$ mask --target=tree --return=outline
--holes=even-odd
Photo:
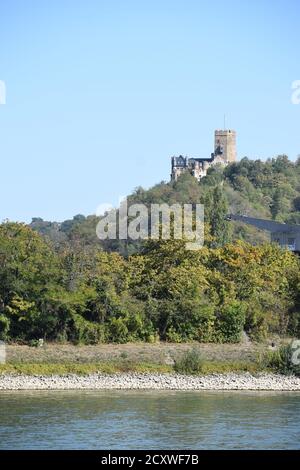
[[[212,246],[221,246],[229,241],[230,237],[230,231],[228,223],[226,217],[228,214],[228,205],[226,197],[220,185],[217,185],[204,199],[204,207],[205,213],[210,224],[211,230],[211,234],[213,238]]]

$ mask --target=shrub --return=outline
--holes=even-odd
[[[179,343],[182,342],[182,338],[180,334],[180,333],[177,332],[173,326],[169,326],[171,327],[167,330],[166,336],[166,340],[169,342]]]
[[[0,340],[4,340],[8,339],[8,333],[10,326],[10,321],[4,314],[0,315]]]
[[[224,306],[221,312],[219,319],[219,323],[217,329],[217,339],[221,342],[225,342],[236,343],[240,341],[245,322],[245,314],[246,308],[242,303],[237,301],[233,301],[228,305]]]
[[[160,341],[160,339],[159,334],[154,332],[154,333],[147,334],[145,340],[146,338],[146,342],[151,343],[156,343]]]
[[[72,339],[75,343],[92,344],[102,343],[105,342],[105,327],[101,324],[85,320],[83,317],[77,314],[73,314],[73,322],[74,320],[73,328]]]
[[[215,324],[216,319],[213,305],[204,305],[201,307],[198,324],[197,338],[194,338],[201,342],[211,342],[214,340]]]
[[[300,376],[300,364],[295,363],[294,359],[294,355],[297,354],[296,350],[292,343],[287,345],[281,346],[278,350],[274,351],[268,353],[264,359],[266,367],[270,368],[282,374],[288,375],[292,374]]]
[[[251,339],[258,342],[262,341],[266,339],[268,334],[268,324],[266,316],[262,308],[258,305],[259,299],[257,299],[257,302],[251,302],[247,307],[246,319],[245,324],[245,330]]]
[[[28,345],[31,347],[37,347],[39,346],[39,342],[38,339],[32,339],[28,341]]]
[[[110,320],[109,327],[109,339],[111,342],[120,343],[126,343],[128,340],[129,334],[128,329],[126,323],[126,319],[119,317],[121,318],[113,318]]]
[[[204,362],[199,351],[195,349],[188,351],[182,356],[178,359],[175,360],[174,368],[177,373],[184,374],[190,374],[192,375],[201,373],[203,369]]]

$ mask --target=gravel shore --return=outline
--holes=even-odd
[[[292,376],[285,376],[274,374],[261,373],[254,376],[249,373],[243,373],[213,374],[205,376],[188,376],[176,374],[162,374],[118,373],[113,375],[107,374],[94,374],[83,376],[73,374],[62,376],[47,376],[6,374],[0,375],[0,390],[63,390],[86,389],[111,389],[174,390],[255,390],[300,391],[300,378]]]

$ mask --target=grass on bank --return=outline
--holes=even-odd
[[[200,352],[196,349],[187,352],[175,360],[174,367],[174,371],[180,374],[193,375],[204,375],[216,373],[245,372],[256,373],[262,371],[262,365],[260,361],[210,361],[203,359]]]
[[[177,366],[164,365],[147,363],[115,363],[111,362],[103,363],[86,363],[82,364],[70,363],[61,364],[57,363],[9,363],[0,365],[0,374],[13,374],[36,375],[66,375],[70,374],[85,375],[96,373],[112,374],[125,372],[148,373],[156,373],[165,374],[174,372],[187,375],[203,375],[215,373],[242,372],[247,372],[255,373],[260,371],[255,363],[243,362],[218,362],[204,361],[197,370]]]
[[[41,363],[13,362],[4,364],[0,364],[0,374],[49,375],[66,375],[70,374],[85,375],[96,373],[112,374],[125,372],[148,373],[176,373],[188,375],[205,375],[217,373],[222,374],[231,372],[240,373],[247,372],[254,374],[261,372],[274,372],[286,375],[293,374],[300,377],[300,365],[295,365],[292,359],[294,353],[291,344],[281,346],[278,350],[265,352],[255,360],[249,361],[230,360],[222,361],[208,360],[203,358],[200,351],[197,348],[187,351],[183,354],[176,357],[174,361],[174,365],[160,364],[156,362],[143,362],[120,359],[100,362],[78,363],[71,362],[59,363],[47,362]]]
[[[200,352],[196,349],[186,352],[185,354],[175,361],[174,370],[179,373],[192,375],[199,374],[225,373],[230,372],[249,372],[253,374],[260,372],[274,372],[286,375],[291,375],[300,376],[300,352],[293,347],[293,343],[286,344],[273,351],[267,351],[257,357],[256,361],[249,362],[239,361],[224,361],[222,362],[208,361],[203,360]]]
[[[144,363],[112,362],[108,362],[104,363],[83,363],[79,364],[73,363],[9,363],[0,365],[0,374],[14,374],[37,375],[66,375],[70,374],[83,375],[87,375],[95,373],[99,373],[110,374],[126,372],[149,373],[155,372],[158,373],[169,373],[173,371],[172,367],[165,365]]]

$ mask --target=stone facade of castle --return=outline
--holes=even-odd
[[[188,172],[194,176],[199,182],[202,177],[206,175],[208,168],[216,164],[220,164],[226,166],[228,163],[236,161],[236,132],[233,130],[216,130],[215,132],[214,151],[209,158],[189,158],[181,155],[178,157],[172,157],[171,162],[171,180],[175,182],[182,173]]]

